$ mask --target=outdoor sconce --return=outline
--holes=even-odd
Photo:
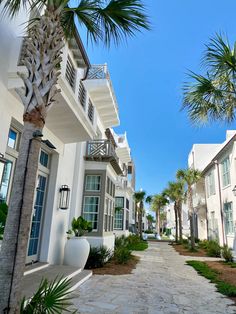
[[[5,159],[3,154],[0,153],[0,187],[1,185],[2,179],[5,165],[6,163],[6,159]]]
[[[236,185],[235,185],[232,191],[234,195],[235,197],[236,195]]]
[[[70,188],[66,185],[62,185],[59,191],[60,193],[60,195],[59,208],[64,210],[68,209],[69,205],[70,193]]]

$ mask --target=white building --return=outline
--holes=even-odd
[[[234,192],[236,183],[236,131],[227,131],[226,136],[226,140],[221,144],[208,145],[206,158],[206,150],[199,151],[198,155],[193,153],[195,166],[203,172],[203,179],[201,183],[201,188],[196,187],[195,192],[196,203],[201,204],[202,211],[198,217],[198,229],[200,229],[201,238],[217,239],[221,245],[226,244],[230,247],[236,249],[236,240],[235,236],[236,224],[236,196]],[[188,163],[191,167],[191,162]],[[202,145],[198,145],[200,148]]]
[[[164,210],[166,213],[166,219],[167,223],[166,228],[171,229],[171,234],[174,235],[176,234],[175,218],[174,203],[172,202],[165,206]],[[182,205],[182,228],[183,234],[185,237],[189,237],[190,233],[189,229],[188,210],[188,208],[186,204],[184,202]]]
[[[33,261],[40,261],[55,264],[63,263],[65,243],[67,239],[66,232],[70,227],[72,218],[82,215],[88,220],[92,222],[93,231],[88,237],[91,245],[99,245],[103,244],[110,248],[114,246],[114,236],[113,232],[116,183],[129,175],[124,166],[128,167],[132,159],[124,152],[129,150],[128,146],[124,149],[121,142],[112,139],[112,132],[110,128],[119,125],[118,106],[108,70],[107,65],[91,65],[78,34],[64,45],[62,57],[61,72],[58,84],[61,90],[56,103],[49,112],[43,133],[42,146],[39,161],[38,177],[29,243],[26,263]],[[21,57],[24,52],[25,23],[29,18],[23,13],[12,21],[0,20],[0,36],[1,40],[0,51],[0,123],[1,127],[0,152],[6,158],[6,165],[0,183],[0,200],[8,203],[11,193],[12,180],[17,159],[23,123],[23,106],[15,92],[15,88],[24,85],[16,72],[25,70],[21,63]],[[63,189],[68,192],[70,188],[69,207],[60,204]],[[125,190],[130,199],[134,186]]]

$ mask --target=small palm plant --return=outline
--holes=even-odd
[[[83,236],[86,232],[91,232],[92,230],[92,224],[86,220],[81,216],[77,218],[74,217],[72,221],[71,226],[72,229],[67,232],[67,234],[71,234],[74,233],[75,237],[79,237]]]
[[[28,300],[24,298],[21,302],[20,314],[61,314],[62,312],[75,313],[78,311],[72,311],[67,308],[73,304],[69,301],[73,298],[70,294],[71,292],[71,279],[63,278],[59,278],[61,279],[56,278],[56,279],[50,282],[46,279],[42,279],[38,289],[33,296],[33,297]]]

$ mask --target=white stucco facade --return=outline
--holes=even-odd
[[[69,42],[65,42],[62,55],[61,74],[58,83],[61,93],[57,98],[55,104],[49,112],[43,132],[43,141],[39,164],[37,188],[35,192],[35,203],[32,216],[33,221],[26,262],[39,261],[55,264],[63,264],[64,254],[64,247],[67,240],[67,233],[73,218],[83,215],[84,203],[86,195],[85,186],[86,175],[98,173],[103,179],[101,183],[101,189],[104,193],[102,202],[100,195],[98,214],[99,233],[92,232],[88,237],[89,241],[92,246],[106,245],[109,249],[114,247],[114,234],[113,229],[115,188],[113,196],[105,192],[108,182],[114,182],[114,188],[120,177],[129,176],[123,170],[123,164],[128,165],[129,161],[126,152],[130,153],[129,146],[119,143],[119,135],[117,139],[117,148],[121,147],[117,151],[109,150],[106,160],[100,160],[104,155],[97,156],[95,161],[88,150],[88,142],[102,140],[110,150],[113,145],[107,137],[106,132],[109,128],[119,125],[119,116],[118,107],[106,65],[95,66],[97,71],[100,71],[99,77],[95,77],[89,72],[93,68],[90,64],[79,37],[78,36]],[[19,150],[20,139],[23,127],[23,106],[14,89],[24,85],[16,72],[25,70],[24,66],[18,64],[21,52],[25,27],[22,23],[28,20],[28,15],[23,12],[17,18],[11,21],[7,20],[0,20],[0,36],[1,40],[0,51],[0,124],[1,128],[0,147],[0,152],[7,161],[3,175],[0,179],[0,200],[9,203],[13,176]],[[60,196],[60,188],[64,185],[68,186],[70,193],[69,207],[65,210],[59,208]],[[110,199],[109,216],[109,230],[105,230],[103,211],[106,216],[105,197]],[[70,60],[75,74],[73,87],[68,79],[67,67]],[[127,188],[125,193],[126,197],[132,199],[133,189]],[[81,97],[81,88],[84,93]],[[126,134],[124,143],[127,143]],[[55,148],[49,147],[51,143]],[[132,200],[130,204],[132,211]]]

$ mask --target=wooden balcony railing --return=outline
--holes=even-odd
[[[87,142],[87,146],[85,159],[89,161],[99,161],[110,162],[117,174],[122,175],[123,173],[122,169],[119,162],[119,159],[116,154],[115,149],[111,142],[108,140],[95,140]]]

